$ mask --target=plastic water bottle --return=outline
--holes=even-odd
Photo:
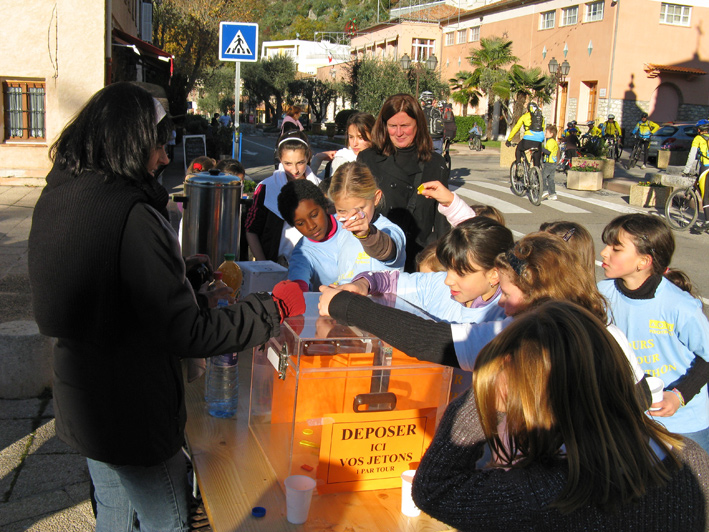
[[[234,352],[209,358],[207,362],[205,393],[205,400],[207,404],[209,414],[214,417],[225,418],[233,417],[237,412],[239,386],[238,379],[238,353]],[[217,306],[228,306],[227,300],[220,300]]]

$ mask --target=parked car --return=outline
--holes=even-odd
[[[694,137],[699,133],[694,123],[675,123],[662,126],[656,133],[651,136],[648,154],[649,157],[657,157],[659,148],[666,148],[675,151],[689,150]]]

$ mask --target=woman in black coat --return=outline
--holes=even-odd
[[[439,181],[447,188],[449,179],[449,171],[442,156],[433,151],[433,145],[424,114],[418,102],[409,94],[398,94],[388,98],[380,110],[372,132],[372,148],[362,151],[358,157],[358,161],[365,163],[376,177],[385,198],[384,215],[402,228],[406,236],[406,259],[405,272],[415,272],[415,257],[429,243],[438,239],[450,229],[448,222],[438,211],[436,201],[418,194],[417,189],[424,182]]]

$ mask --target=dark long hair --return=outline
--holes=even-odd
[[[500,254],[506,253],[515,244],[511,230],[492,219],[480,215],[461,223],[452,229],[439,240],[436,250],[436,255],[442,266],[447,270],[454,270],[459,276],[476,272],[471,262],[472,261],[487,271],[495,268],[495,259]]]
[[[54,163],[62,166],[75,176],[88,172],[104,173],[109,179],[117,177],[142,182],[150,177],[146,169],[152,150],[166,143],[173,128],[171,119],[166,115],[158,125],[154,98],[145,89],[128,82],[120,82],[108,86],[95,93],[78,114],[65,128],[50,149],[50,156]]]
[[[417,147],[419,161],[426,162],[430,160],[433,149],[433,142],[429,133],[425,115],[418,102],[412,95],[402,93],[391,96],[385,101],[375,121],[371,139],[378,152],[388,156],[393,154],[396,149],[390,139],[387,128],[387,121],[399,112],[403,112],[416,121],[417,131],[413,143]]]
[[[602,240],[606,245],[615,246],[620,244],[620,230],[628,234],[639,255],[649,255],[652,259],[652,274],[662,275],[674,284],[694,297],[698,297],[695,287],[685,272],[675,268],[669,268],[675,248],[675,240],[671,229],[663,218],[640,213],[632,213],[616,217],[603,229]]]

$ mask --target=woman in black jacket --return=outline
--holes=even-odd
[[[372,148],[362,151],[358,157],[358,161],[365,163],[376,177],[385,199],[384,215],[402,228],[407,238],[405,272],[415,272],[415,257],[425,246],[439,238],[451,228],[448,222],[438,211],[436,201],[418,194],[417,188],[424,182],[439,181],[447,188],[449,179],[449,171],[442,156],[433,151],[433,145],[424,114],[418,102],[409,94],[398,94],[388,98],[382,106],[372,131]]]
[[[167,218],[168,192],[155,180],[155,170],[168,161],[164,148],[173,126],[162,105],[143,89],[130,83],[115,83],[93,96],[50,149],[54,164],[34,211],[28,259],[35,317],[42,334],[56,338],[54,349],[54,394],[57,436],[87,458],[97,501],[97,531],[130,530],[160,530],[188,530],[188,492],[185,460],[181,453],[186,415],[180,357],[200,358],[237,351],[260,344],[279,333],[279,321],[291,312],[302,313],[302,293],[255,294],[238,303],[219,309],[201,308],[188,281],[178,240]]]

